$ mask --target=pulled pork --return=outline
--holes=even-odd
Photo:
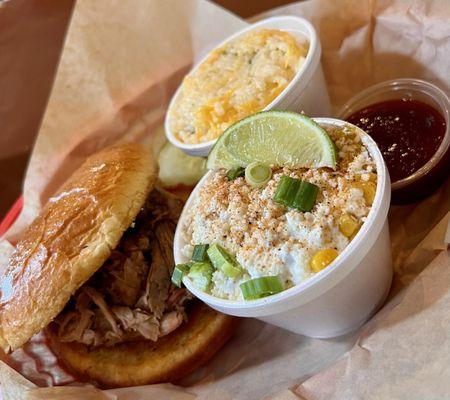
[[[109,346],[131,340],[148,339],[155,341],[160,337],[168,334],[177,328],[186,318],[183,305],[190,297],[187,291],[173,286],[170,280],[174,264],[172,248],[176,223],[182,208],[182,203],[177,197],[157,187],[150,194],[144,206],[131,227],[126,231],[117,247],[98,272],[83,286],[78,290],[66,308],[55,320],[60,340],[64,342],[79,342],[93,347],[101,345]]]

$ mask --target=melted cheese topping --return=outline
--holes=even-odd
[[[180,93],[172,108],[170,116],[171,130],[180,141],[187,143],[200,143],[214,139],[221,135],[228,126],[245,117],[263,109],[283,91],[293,78],[306,57],[307,47],[298,44],[293,36],[285,31],[264,29],[252,32],[212,51],[208,58],[202,63],[196,71],[186,76],[182,84]]]

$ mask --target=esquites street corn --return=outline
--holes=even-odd
[[[223,169],[213,171],[202,186],[183,223],[182,230],[186,245],[183,250],[184,256],[191,258],[194,249],[206,244],[214,251],[207,250],[214,268],[216,259],[229,269],[215,268],[210,271],[210,283],[205,290],[215,296],[226,299],[237,300],[246,299],[243,284],[261,277],[278,277],[280,284],[273,291],[280,291],[301,283],[329,265],[347,246],[363,224],[370,210],[375,195],[377,182],[376,167],[357,130],[347,126],[341,128],[323,126],[336,147],[338,158],[335,169],[325,167],[317,168],[274,168],[271,177],[263,187],[251,185],[245,176],[231,176]],[[283,182],[306,182],[306,192],[310,189],[314,192],[313,202],[303,210],[283,204],[277,197]],[[239,271],[234,270],[228,265],[234,265]]]

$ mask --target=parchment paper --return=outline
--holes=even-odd
[[[334,340],[315,340],[296,335],[255,320],[245,320],[236,335],[222,351],[203,368],[179,383],[184,386],[161,385],[101,392],[94,388],[35,388],[73,383],[73,378],[61,369],[40,335],[5,360],[33,384],[3,364],[1,373],[2,387],[12,391],[11,399],[71,398],[122,399],[164,398],[169,399],[255,399],[264,397],[282,399],[441,399],[450,396],[449,380],[450,326],[450,262],[447,249],[450,202],[450,180],[439,191],[422,203],[403,207],[391,207],[389,215],[396,275],[390,301],[361,331]],[[155,148],[157,135],[150,134],[161,121],[167,101],[190,63],[219,40],[242,26],[244,22],[204,1],[179,1],[125,2],[101,0],[94,3],[86,0],[77,3],[55,83],[25,181],[25,209],[20,219],[5,238],[13,242],[53,191],[87,155],[109,143],[129,137],[145,141]],[[369,0],[336,1],[312,0],[272,11],[270,15],[302,15],[311,20],[319,33],[323,50],[322,62],[335,110],[352,95],[372,83],[397,77],[413,76],[430,80],[448,91],[450,87],[450,3],[445,1]],[[6,260],[8,243],[3,241],[0,250]]]

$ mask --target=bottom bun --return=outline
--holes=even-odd
[[[85,345],[77,343],[65,343],[58,340],[55,327],[51,325],[46,331],[50,347],[67,367],[71,371],[81,378],[85,378],[98,383],[104,388],[134,386],[164,382],[172,382],[188,374],[203,364],[221,348],[234,332],[238,319],[224,315],[208,307],[202,303],[196,302],[188,312],[188,322],[183,324],[172,333],[157,340],[157,342],[145,341],[128,342],[110,347],[103,346],[90,350]]]

